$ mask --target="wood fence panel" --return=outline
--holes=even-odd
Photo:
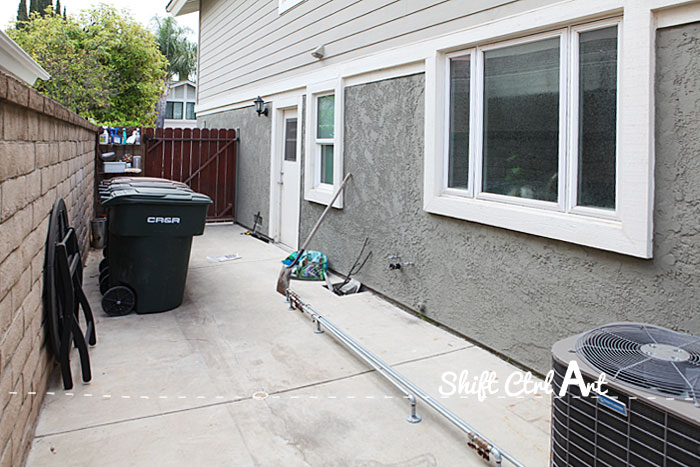
[[[149,128],[144,130],[146,149],[146,159],[144,165],[144,175],[150,177],[158,177],[186,183],[195,191],[208,195],[214,201],[207,211],[207,220],[212,221],[234,220],[237,143],[238,134],[233,129],[155,129]]]

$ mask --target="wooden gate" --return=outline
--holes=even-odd
[[[234,219],[236,166],[236,149],[238,138],[234,129],[198,129],[146,128],[144,132],[145,150],[144,175],[150,177],[158,177],[186,183],[195,191],[208,195],[213,202],[207,213],[207,221],[229,221]]]

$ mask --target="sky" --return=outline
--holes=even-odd
[[[130,11],[132,17],[143,24],[148,27],[152,17],[156,15],[163,16],[167,15],[165,10],[168,0],[61,0],[61,6],[66,7],[68,15],[80,13],[79,11],[101,3],[109,4],[119,9],[125,9]],[[7,28],[10,22],[16,19],[17,11],[19,0],[0,0],[0,28],[4,30]],[[193,32],[189,35],[189,39],[194,42],[197,42],[198,26],[198,13],[187,14],[176,18],[179,25],[189,27]],[[31,0],[26,0],[28,6]]]

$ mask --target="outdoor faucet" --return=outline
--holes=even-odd
[[[400,260],[400,256],[398,255],[392,255],[388,256],[389,261],[394,261],[389,264],[389,269],[392,270],[400,270],[405,267],[408,266],[413,266],[415,263],[411,261],[401,262]]]

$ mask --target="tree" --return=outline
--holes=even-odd
[[[30,0],[29,13],[31,16],[31,13],[40,13],[41,11],[40,5],[41,1],[42,0]]]
[[[187,34],[191,32],[191,29],[179,26],[174,18],[169,16],[163,18],[156,16],[152,19],[152,23],[160,51],[168,59],[167,77],[170,82],[177,73],[179,80],[189,79],[196,72],[197,50],[197,45],[190,42],[187,38]]]
[[[29,12],[30,18],[32,13],[36,13],[44,17],[47,13],[47,8],[52,7],[52,0],[30,0],[30,5]]]
[[[166,60],[160,52],[154,35],[123,12],[106,5],[102,5],[82,12],[79,18],[53,15],[40,16],[37,12],[30,15],[30,19],[22,29],[11,29],[6,32],[45,69],[52,75],[49,81],[38,80],[34,87],[80,114],[100,124],[118,126],[128,126],[150,125],[155,119],[155,105],[163,92],[166,69]]]
[[[54,11],[55,14],[60,16],[61,14],[61,4],[60,0],[56,0],[56,3]]]
[[[22,28],[21,23],[27,21],[28,21],[29,17],[28,16],[26,0],[20,0],[18,7],[17,18],[18,26]]]

